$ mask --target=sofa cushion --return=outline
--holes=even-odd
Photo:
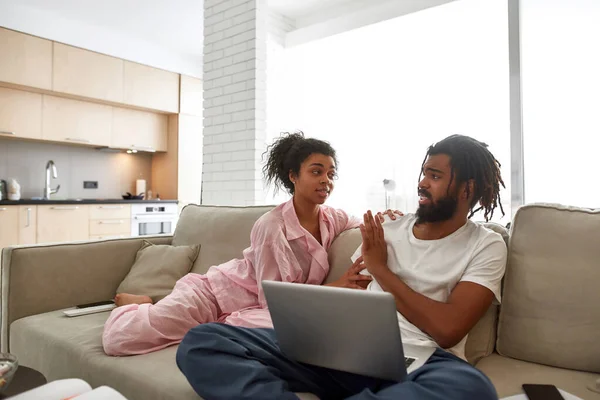
[[[485,373],[492,381],[497,391],[500,398],[522,393],[521,385],[525,383],[542,384],[552,384],[563,390],[586,400],[600,400],[600,394],[589,391],[588,386],[600,377],[596,374],[546,366],[513,359],[495,353],[490,356],[483,359],[475,366]]]
[[[250,245],[250,233],[255,222],[265,213],[271,210],[273,206],[232,207],[187,205],[182,211],[173,236],[172,244],[176,246],[201,244],[202,250],[193,267],[191,272],[203,274],[212,266],[220,264],[235,258],[241,258],[243,250]]]
[[[129,400],[155,399],[160,400],[199,399],[175,363],[176,345],[153,353],[129,357],[110,357],[104,353],[101,341],[102,330],[109,313],[100,313],[70,318],[63,315],[60,310],[48,313],[27,317],[14,322],[10,327],[11,333],[10,351],[18,357],[20,364],[33,368],[41,372],[49,381],[66,378],[81,378],[93,387],[108,385],[121,393]]]
[[[504,299],[500,314],[497,350],[500,354],[517,359],[559,367],[600,373],[600,347],[598,343],[600,332],[600,248],[597,241],[600,236],[600,211],[553,205],[527,205],[518,210],[513,221],[504,291]]]
[[[471,331],[467,340],[465,352],[468,362],[475,363],[481,358],[487,356],[493,352],[496,339],[497,318],[498,312],[498,306],[493,303],[485,314]],[[339,279],[352,263],[350,258],[362,241],[359,229],[354,229],[342,233],[335,239],[329,251],[329,257],[330,271],[324,283],[329,283]],[[508,234],[505,228],[497,224],[489,223],[484,226],[501,234],[506,241],[508,238]]]
[[[11,326],[11,338],[10,351],[18,357],[20,365],[31,367],[41,372],[48,381],[70,378],[83,379],[93,387],[105,385],[112,387],[129,400],[197,400],[202,399],[195,392],[177,366],[175,361],[177,346],[172,346],[162,350],[148,354],[123,357],[113,357],[105,355],[101,342],[101,336],[104,324],[109,315],[107,312],[70,318],[63,315],[61,310],[24,318],[14,322]],[[301,400],[313,400],[318,398],[310,393],[296,393]]]
[[[126,293],[150,296],[155,303],[170,294],[177,281],[189,272],[198,256],[200,245],[185,246],[155,245],[145,240],[138,251],[134,262],[129,273],[117,288],[117,293]]]

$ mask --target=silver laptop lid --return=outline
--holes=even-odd
[[[400,331],[397,318],[395,301],[391,294],[385,293],[303,284],[263,281],[262,285],[274,326],[276,336],[281,350],[289,357],[299,362],[388,380],[401,381],[406,377],[406,371]]]

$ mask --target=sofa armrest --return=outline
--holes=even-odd
[[[10,324],[20,318],[70,307],[80,304],[112,299],[119,285],[130,270],[143,240],[147,240],[156,244],[170,244],[173,236],[156,236],[158,237],[131,238],[101,241],[29,246],[9,247],[2,250],[1,259],[1,285],[0,308],[1,312],[0,351],[8,351],[8,336]]]

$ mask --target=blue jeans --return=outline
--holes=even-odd
[[[294,392],[311,392],[321,399],[391,399],[448,400],[469,399],[484,400],[499,399],[494,387],[484,374],[461,359],[438,348],[424,366],[409,374],[405,382],[399,383],[303,364],[289,359],[280,351],[273,329],[249,329],[214,323],[199,325],[188,332],[179,346],[176,359],[178,366],[196,392],[206,400],[224,399],[228,400],[237,399],[298,399]]]

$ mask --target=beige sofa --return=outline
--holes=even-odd
[[[600,394],[588,389],[600,376],[600,214],[587,210],[538,205],[522,207],[514,219],[509,244],[509,257],[501,310],[493,305],[471,333],[467,345],[467,358],[493,380],[500,397],[521,393],[521,383],[551,383],[584,399],[600,399]],[[194,399],[198,398],[175,365],[175,346],[151,354],[129,357],[109,357],[104,354],[101,343],[101,334],[108,312],[67,319],[60,310],[74,305],[112,298],[116,289],[128,272],[141,245],[141,238],[94,242],[10,248],[2,250],[1,349],[16,354],[22,364],[39,370],[50,380],[74,377],[84,379],[93,386],[110,385],[131,400],[164,399]],[[249,242],[249,233],[254,221],[271,207],[228,207],[186,206],[173,237],[150,237],[153,243],[180,245],[201,243],[202,247],[192,272],[202,273],[210,266],[240,255]],[[360,243],[360,233],[356,230],[343,233],[334,243],[330,251],[331,271],[327,281],[335,280],[350,264],[350,255]]]

